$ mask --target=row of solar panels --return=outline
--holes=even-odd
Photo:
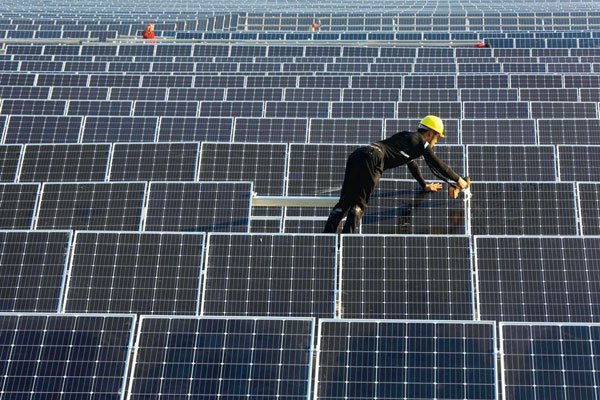
[[[485,118],[498,119],[560,119],[565,118],[598,119],[598,103],[594,102],[464,102],[439,101],[429,102],[375,102],[353,101],[349,102],[305,101],[252,101],[248,100],[226,101],[154,101],[46,100],[2,99],[0,111],[1,115],[72,116],[168,116],[193,117],[238,117],[311,118],[383,118],[415,119],[430,114],[449,119],[481,119]]]
[[[195,142],[212,141],[250,143],[312,143],[363,144],[382,139],[402,130],[414,130],[421,117],[413,119],[339,119],[295,118],[159,117],[63,116],[30,116],[13,115],[0,117],[0,125],[3,133],[1,142],[5,144],[65,143],[150,142]],[[555,144],[600,145],[600,136],[595,134],[600,128],[600,119],[543,119],[539,120],[523,119],[467,119],[459,120],[445,119],[446,138],[443,143],[454,144]]]
[[[18,252],[21,257],[7,258],[3,264],[0,310],[14,312],[128,313],[162,315],[198,315],[343,318],[443,320],[480,320],[546,322],[598,322],[598,280],[584,277],[598,275],[600,237],[488,236],[464,236],[336,235],[195,233],[48,231],[0,231],[0,244],[5,254]],[[560,247],[566,255],[556,253]]]
[[[260,195],[280,195],[292,191],[299,195],[315,195],[302,189],[302,185],[311,186],[310,179],[306,176],[314,167],[311,163],[332,163],[318,170],[333,183],[333,176],[339,177],[343,174],[344,158],[357,146],[337,144],[289,144],[209,142],[165,142],[158,143],[46,144],[0,145],[1,174],[0,181],[8,182],[135,181],[189,181],[245,179],[254,181],[254,189]],[[600,146],[542,145],[441,145],[436,147],[436,152],[451,163],[458,172],[485,182],[553,182],[558,181],[567,182],[598,181],[600,176]],[[385,175],[395,179],[411,179],[407,171],[397,170]],[[271,163],[268,171],[262,170],[265,154]],[[302,183],[296,180],[302,176]]]
[[[458,89],[442,89],[352,88],[271,88],[253,87],[239,88],[235,87],[219,88],[115,87],[24,86],[0,86],[0,98],[19,100],[42,100],[163,101],[275,101],[295,102],[315,100],[333,102],[372,102],[447,101],[468,103],[473,101],[482,102],[551,102],[555,101],[574,102],[600,102],[600,91],[596,88],[548,88]]]
[[[312,318],[243,318],[141,316],[125,315],[29,314],[15,313],[0,315],[0,346],[7,356],[2,380],[3,398],[34,396],[104,398],[138,399],[154,397],[330,399],[395,398],[400,392],[410,398],[497,399],[500,388],[506,400],[526,398],[564,398],[593,399],[596,391],[599,325],[499,323],[497,336],[494,322],[392,321],[321,319],[317,325]]]
[[[230,181],[180,182],[90,182],[5,183],[0,185],[0,227],[4,229],[58,229],[143,231],[262,232],[310,233],[321,232],[329,210],[324,208],[316,209],[309,207],[252,209],[253,183],[243,181],[238,177],[229,177]],[[423,193],[414,181],[385,179],[373,196],[361,227],[361,233],[397,234],[545,235],[598,235],[600,225],[598,183],[536,182],[477,182],[473,190],[475,194],[470,203],[448,199],[445,193],[431,194]],[[289,176],[296,181],[291,183],[287,193],[308,191],[314,183],[314,175],[323,176],[315,167],[308,169],[306,181]],[[339,191],[339,180],[331,186],[318,186],[319,190],[329,195]],[[318,184],[331,184],[330,177],[326,176]]]
[[[428,72],[451,73],[516,73],[583,73],[600,72],[600,63],[586,63],[573,61],[569,63],[516,63],[512,62],[502,63],[486,59],[484,63],[477,60],[467,60],[461,63],[454,62],[444,63],[408,63],[404,64],[388,63],[341,63],[337,62],[329,63],[320,62],[314,63],[310,61],[297,63],[224,62],[220,63],[206,62],[115,62],[95,61],[91,62],[73,61],[41,61],[37,60],[13,61],[0,60],[0,71],[39,72],[119,72],[138,73],[142,72],[157,73],[165,73],[174,72],[187,74],[198,72],[204,73],[209,72],[243,73],[248,72],[279,72],[283,73],[306,72],[357,73],[423,73]]]
[[[217,44],[172,44],[164,43],[150,44],[70,45],[6,45],[6,54],[56,55],[103,56],[148,56],[159,57],[166,56],[171,57],[175,56],[186,57],[196,56],[223,57],[373,57],[391,58],[440,57],[450,58],[483,57],[492,55],[496,57],[524,57],[563,56],[567,57],[588,56],[600,56],[600,49],[554,48],[497,49],[462,47],[373,47],[310,45],[239,45]]]
[[[435,91],[439,89],[544,88],[600,88],[600,75],[596,74],[583,75],[561,74],[458,74],[398,75],[338,75],[321,75],[313,76],[291,75],[248,75],[247,73],[235,75],[155,75],[88,74],[12,73],[0,73],[0,86],[67,86],[90,87],[155,87],[178,88],[253,88],[309,88],[315,90],[325,88],[348,88],[431,89]]]

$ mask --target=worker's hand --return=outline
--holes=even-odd
[[[464,178],[459,178],[459,179],[457,182],[458,187],[461,189],[465,189],[469,187],[470,185],[470,180],[469,178],[463,179]]]
[[[441,189],[442,189],[442,184],[438,183],[429,183],[425,185],[424,190],[428,192],[436,192]]]

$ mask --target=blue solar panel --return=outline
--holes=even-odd
[[[6,129],[5,143],[77,143],[79,137],[83,118],[75,116],[43,116],[35,115],[29,116],[11,115]]]

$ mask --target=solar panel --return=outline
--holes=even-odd
[[[346,76],[307,76],[309,77],[300,76],[298,82],[298,87],[313,88],[346,88],[350,87],[349,82],[350,82],[350,78]],[[296,85],[291,86],[295,87]]]
[[[36,86],[87,86],[88,79],[88,75],[82,74],[38,74],[37,77]],[[102,86],[106,87],[111,85],[89,85],[92,86]],[[94,78],[94,75],[92,75],[92,82]],[[31,84],[33,85],[33,80]]]
[[[123,313],[128,312],[148,314],[195,314],[199,308],[200,288],[204,240],[204,234],[187,233],[183,234],[174,233],[76,232],[74,247],[65,297],[65,311],[70,312],[94,312]]]
[[[142,182],[133,182],[131,183],[43,183],[41,200],[37,216],[36,228],[87,230],[140,230],[146,185]]]
[[[225,100],[225,88],[169,88],[168,101],[208,101]]]
[[[135,62],[122,60],[122,62],[116,61],[110,61],[108,68],[108,72],[118,72],[139,73],[145,73],[150,72],[152,66],[152,62]]]
[[[337,238],[333,235],[236,234],[210,234],[208,241],[208,254],[206,265],[202,310],[203,315],[299,316],[330,317],[335,316],[336,270],[336,260]]]
[[[598,250],[599,238],[565,237],[493,237],[475,237],[479,311],[481,318],[505,321],[582,322],[598,322],[598,280],[591,278],[597,275],[599,255]]]
[[[142,87],[166,87],[170,88],[175,87],[183,87],[187,88],[192,87],[192,76],[176,76],[146,75],[142,77]]]
[[[63,62],[53,61],[32,61],[24,60],[20,62],[20,66],[19,71],[37,72],[61,72],[63,69]]]
[[[557,147],[558,153],[560,181],[599,181],[598,175],[600,170],[599,156],[595,153],[600,149],[600,146],[574,146],[562,145]]]
[[[477,145],[468,145],[466,155],[468,175],[475,177],[479,180],[484,181],[530,181],[534,182],[545,181],[557,181],[557,165],[554,146],[509,146],[501,145],[497,146],[487,145],[483,146]]]
[[[4,355],[2,364],[3,374],[0,383],[3,389],[3,398],[22,398],[26,397],[64,399],[76,397],[88,399],[117,398],[122,396],[128,371],[129,353],[132,347],[135,315],[80,315],[58,314],[6,313],[0,316],[0,348]]]
[[[274,101],[281,101],[283,96],[283,89],[279,88],[228,88],[226,92],[226,101],[267,101],[269,100]]]
[[[454,89],[441,89],[437,90],[425,89],[402,89],[401,92],[402,100],[403,102],[418,101],[458,101],[458,90]]]
[[[319,63],[311,63],[307,62],[297,63],[284,63],[282,71],[287,73],[300,72],[324,72],[326,68],[326,65],[320,61]]]
[[[524,119],[529,118],[529,103],[525,102],[463,102],[464,112],[464,117],[474,119]]]
[[[562,88],[562,76],[558,75],[535,75],[519,74],[509,75],[510,81],[510,88]]]
[[[32,99],[43,100],[49,98],[49,94],[50,88],[46,87],[39,87],[17,86],[2,86],[0,89],[0,97],[6,99]]]
[[[334,118],[395,118],[394,102],[333,102],[331,106],[331,116]],[[327,118],[326,114],[322,116],[322,118]],[[267,103],[267,113],[268,109],[269,103]]]
[[[351,88],[368,88],[372,89],[377,88],[382,88],[397,89],[403,87],[403,76],[352,76],[351,81]]]
[[[546,89],[535,88],[533,89],[519,89],[520,99],[523,101],[550,101],[573,102],[578,102],[578,96],[577,89],[558,89],[554,88]],[[544,104],[550,104],[549,102]]]
[[[2,183],[0,186],[0,229],[30,229],[33,223],[33,219],[35,211],[39,189],[39,184],[22,184]]]
[[[413,131],[417,129],[419,123],[423,116],[412,119],[385,119],[385,138],[398,132],[405,131]],[[458,144],[461,140],[459,132],[459,121],[455,119],[444,119],[444,133],[446,137],[443,140],[444,144]]]
[[[21,150],[21,145],[0,145],[0,182],[11,182],[15,181],[17,173],[20,158]]]
[[[497,399],[496,375],[495,324],[490,322],[399,321],[345,320],[320,319],[319,324],[319,338],[315,384],[315,399],[378,398],[390,398],[431,399],[436,398]]]
[[[181,44],[170,44],[164,45],[156,46],[156,56],[192,56],[193,45]]]
[[[531,114],[533,118],[541,119],[558,118],[571,118],[586,119],[590,118],[594,119],[598,117],[596,108],[597,108],[596,103],[587,102],[563,102],[562,98],[561,101],[545,102],[531,102]]]
[[[235,129],[233,137],[233,141],[238,142],[255,142],[278,143],[289,143],[296,142],[305,143],[307,140],[307,130],[308,120],[303,118],[236,118],[235,125]]]
[[[177,181],[184,180],[191,181],[195,180],[199,149],[198,143],[120,143],[114,145],[109,177],[109,181]]]
[[[470,245],[468,236],[433,236],[343,235],[341,247],[341,317],[346,318],[382,318],[447,319],[464,320],[473,319],[474,301],[472,289],[470,257]]]
[[[96,61],[88,61],[90,62],[82,61],[65,61],[63,72],[107,72],[108,63],[104,62]]]
[[[600,119],[538,119],[539,142],[542,144],[567,144],[590,145],[600,145],[600,136],[594,133],[600,129]]]
[[[136,101],[134,105],[133,115],[138,116],[184,116],[195,117],[198,111],[198,102],[194,101]]]
[[[474,194],[471,203],[471,232],[475,235],[573,235],[577,234],[577,227],[573,186],[569,183],[491,183],[479,182],[473,185]]]
[[[59,311],[63,282],[65,277],[72,233],[63,231],[0,231],[0,258],[2,266],[0,273],[2,277],[2,286],[0,290],[0,310],[13,312],[17,311],[54,312]]]
[[[506,399],[531,398],[581,398],[594,399],[598,398],[597,382],[599,378],[595,365],[598,357],[598,347],[599,325],[544,323],[500,323],[500,331],[502,378],[502,390]]]
[[[156,317],[143,316],[140,320],[140,330],[137,349],[128,391],[133,399],[152,397],[174,397],[225,398],[229,397],[305,399],[309,397],[312,368],[312,343],[314,332],[314,320],[307,318],[284,318]]]
[[[342,97],[342,89],[336,88],[285,88],[284,93],[284,101],[340,101]]]
[[[194,43],[193,54],[195,56],[229,56],[230,46],[226,45],[213,45],[202,43]]]
[[[410,88],[418,89],[429,88],[434,89],[434,90],[446,88],[456,88],[456,77],[449,75],[446,76],[442,75],[420,75],[413,75],[404,77],[404,83],[402,87],[403,89]]]
[[[115,75],[117,74],[109,75],[97,75],[95,74],[90,76],[89,86],[84,83],[82,86],[88,86],[92,87],[96,86],[103,87],[140,87],[142,77],[138,75]]]
[[[506,62],[502,64],[502,71],[505,73],[543,73],[547,72],[547,68],[546,64],[536,63],[538,62],[533,62],[529,63],[524,61],[525,62],[513,63]]]
[[[265,103],[265,116],[268,117],[303,118],[327,118],[329,113],[329,104],[326,102],[319,102],[315,101],[311,102],[278,102],[270,101]]]
[[[19,177],[20,182],[74,181],[104,181],[107,174],[109,159],[111,150],[109,144],[80,144],[36,145],[29,144],[25,146],[22,164]]]
[[[154,142],[156,135],[156,131],[158,123],[158,118],[146,117],[130,117],[108,116],[86,116],[81,141],[85,143],[96,142]]]
[[[278,57],[282,56],[297,57],[302,57],[304,52],[304,47],[288,46],[270,46],[267,48],[268,56],[271,57]]]
[[[261,101],[253,102],[245,101],[230,101],[226,102],[216,101],[204,101],[200,103],[200,116],[209,117],[207,116],[218,117],[263,117],[263,102]]]
[[[86,115],[124,116],[130,116],[133,105],[133,102],[129,101],[110,101],[78,100],[69,101],[67,115]]]
[[[437,73],[454,73],[458,72],[457,69],[459,65],[452,63],[433,63],[417,62],[414,66],[414,74]]]
[[[230,55],[234,57],[237,56],[250,56],[254,57],[261,56],[266,56],[266,52],[267,48],[266,46],[242,46],[244,45],[237,46],[233,45],[235,46],[231,46]]]
[[[596,75],[564,75],[564,88],[600,88],[600,77]]]
[[[95,87],[91,88],[85,87],[53,87],[52,92],[51,99],[78,100],[106,100],[108,97],[109,88],[103,88]]]
[[[600,235],[600,196],[598,195],[600,187],[600,184],[596,183],[577,183],[577,193],[580,217],[579,215],[583,235]]]
[[[1,114],[8,115],[12,114],[17,115],[63,115],[65,110],[66,105],[66,101],[50,100],[35,100],[13,99],[4,99],[2,102],[2,107]]]
[[[438,116],[443,119],[460,119],[461,117],[462,107],[460,102],[444,102],[440,101],[436,102],[406,102],[404,101],[397,104],[397,118],[408,118],[413,119],[422,118],[427,115],[433,114]]]
[[[421,190],[420,186],[414,181],[405,181],[382,179],[377,189],[372,194],[369,205],[362,220],[361,233],[391,234],[466,234],[465,208],[463,202],[449,199],[444,193],[432,194]]]
[[[156,46],[142,44],[138,45],[120,44],[119,46],[118,55],[122,55],[125,56],[129,55],[136,56],[150,56],[154,55],[154,51]]]
[[[310,119],[309,143],[339,143],[343,144],[350,143],[359,144],[370,143],[382,139],[383,123],[382,119],[352,119],[345,118],[341,119]]]
[[[219,88],[236,87],[245,87],[245,76],[194,76],[194,83],[193,87],[215,87]],[[248,87],[254,86],[250,84],[253,78],[261,78],[259,77],[248,77]]]
[[[209,232],[216,231],[239,232],[248,232],[252,191],[253,191],[252,182],[200,182],[196,183],[172,182],[165,183],[155,182],[150,184],[147,215],[145,225],[145,231],[180,231]]]
[[[180,117],[161,117],[158,138],[159,142],[185,141],[183,142],[195,141],[200,142],[209,140],[214,141],[231,141],[233,120],[234,119],[230,118],[204,117],[200,118]]]
[[[0,73],[0,85],[21,86],[32,86],[36,80],[36,75],[32,74],[18,73]],[[38,85],[43,87],[42,83],[38,81]]]
[[[109,100],[166,100],[167,94],[167,88],[152,88],[114,87],[110,88],[110,96]]]
[[[600,91],[597,87],[596,89],[581,88],[579,91],[581,97],[581,101],[586,102],[600,102]]]
[[[78,55],[80,52],[80,45],[64,45],[44,45],[44,54],[48,54],[52,55],[56,54],[69,55]]]

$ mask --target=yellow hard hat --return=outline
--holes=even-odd
[[[425,117],[420,121],[420,126],[422,126],[430,129],[435,131],[435,132],[439,133],[442,138],[445,138],[445,135],[443,133],[444,129],[444,125],[442,120],[438,117],[433,115],[429,115]]]

